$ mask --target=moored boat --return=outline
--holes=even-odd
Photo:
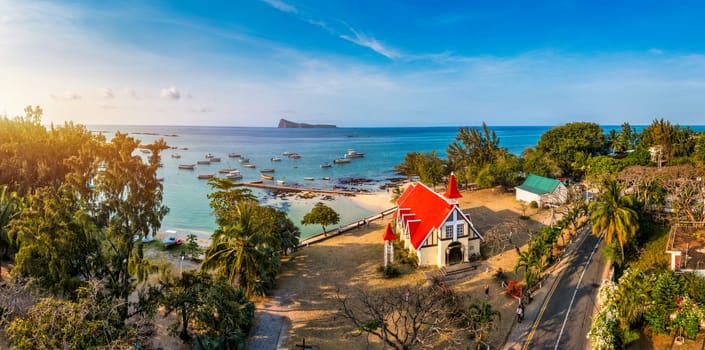
[[[280,180],[276,180],[277,184],[281,185],[285,184],[285,180],[283,179],[278,179]]]
[[[302,157],[297,153],[292,153],[287,156],[292,159],[298,159]]]
[[[249,163],[249,159],[247,158],[240,158],[238,161],[238,162],[243,163]]]
[[[336,164],[346,164],[351,162],[352,161],[348,158],[338,158],[340,159],[335,159],[333,162]]]
[[[347,158],[359,158],[364,157],[365,153],[358,152],[351,149],[348,149],[344,157]]]
[[[331,180],[330,179],[330,177],[329,177],[325,176],[327,177],[322,177],[322,180],[327,181]]]
[[[307,181],[314,181],[314,177],[304,177],[304,180]]]
[[[198,174],[197,177],[199,179],[209,179],[214,177],[214,174]]]
[[[212,157],[208,159],[210,160],[208,161],[213,162],[221,162],[221,158],[219,157]]]
[[[332,166],[332,164],[327,162],[326,163],[322,163],[320,166],[320,168],[331,168]]]
[[[214,158],[214,155],[210,153],[207,153],[205,156],[206,159],[209,159]]]
[[[229,172],[225,175],[226,178],[231,179],[240,179],[243,177],[239,170],[234,170]]]
[[[282,153],[283,156],[287,156],[287,158],[290,154],[291,156],[291,152],[286,151]]]
[[[171,154],[171,157],[174,158],[178,159],[181,158],[181,155],[177,153],[175,153]]]
[[[228,156],[230,158],[240,158],[241,156],[241,154],[235,153],[229,153]]]
[[[233,171],[238,171],[238,169],[234,168],[226,168],[218,170],[218,173],[225,174],[226,174]]]
[[[262,173],[261,176],[262,179],[267,180],[273,180],[274,178],[273,176]]]
[[[257,167],[253,164],[244,164],[243,166],[244,168],[248,168],[253,169]]]
[[[195,164],[180,164],[179,166],[178,164],[178,169],[187,170],[194,170],[195,168]]]
[[[273,162],[277,162],[282,160],[281,158],[277,157],[272,157],[271,160]]]
[[[275,169],[273,168],[266,168],[259,170],[263,173],[271,173],[275,172]]]
[[[197,164],[202,165],[206,165],[210,164],[210,160],[199,160],[198,159]]]

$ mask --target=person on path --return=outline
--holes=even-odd
[[[517,322],[520,323],[522,322],[524,314],[524,310],[521,304],[517,307],[516,311],[517,317]]]
[[[484,290],[486,298],[489,298],[489,284],[485,284],[484,286]]]

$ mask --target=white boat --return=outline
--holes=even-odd
[[[273,162],[277,162],[282,160],[281,158],[277,157],[272,157],[271,160]]]
[[[225,175],[226,178],[231,179],[240,179],[243,177],[239,170],[234,170],[229,172]]]
[[[229,153],[228,156],[230,158],[240,158],[241,156],[240,154],[236,153]]]
[[[257,167],[253,164],[244,164],[243,166],[244,168],[248,168],[253,169]]]
[[[314,177],[304,177],[304,180],[307,181],[314,181]]]
[[[297,153],[292,153],[287,156],[292,159],[298,159],[302,157]]]
[[[181,158],[181,155],[177,153],[175,153],[171,154],[171,157],[174,158],[178,159]]]
[[[187,170],[194,170],[195,168],[195,164],[180,164],[179,166],[178,164],[178,169]]]
[[[277,184],[281,185],[285,184],[285,180],[283,179],[278,179],[280,180],[276,180]]]
[[[327,162],[326,163],[322,163],[320,166],[320,168],[331,168],[332,166],[332,164]]]
[[[198,174],[197,177],[199,179],[209,179],[214,177],[214,174]]]
[[[271,173],[275,172],[275,169],[273,168],[263,168],[265,169],[261,169],[260,172],[265,173]]]
[[[331,180],[330,179],[330,177],[322,177],[322,180],[327,181]]]
[[[207,153],[205,156],[206,159],[209,159],[214,158],[214,155],[210,153]]]
[[[218,170],[218,173],[223,174],[227,174],[234,171],[238,171],[238,169],[234,168],[226,168]]]
[[[348,149],[344,157],[347,158],[359,158],[364,157],[365,153],[358,152],[351,149]]]
[[[291,156],[291,152],[286,151],[282,153],[283,156],[287,156],[287,158],[290,154]]]
[[[346,164],[351,162],[352,161],[348,158],[339,158],[332,161],[336,164]]]
[[[240,158],[238,161],[238,162],[243,163],[249,163],[249,159],[247,158]]]

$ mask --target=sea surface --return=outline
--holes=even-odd
[[[239,127],[167,126],[100,126],[88,126],[91,131],[103,132],[108,139],[118,131],[129,134],[146,144],[160,138],[180,149],[163,151],[162,166],[157,175],[164,178],[164,203],[171,209],[163,220],[161,230],[176,230],[181,235],[191,232],[202,238],[209,238],[216,226],[206,195],[211,191],[206,180],[197,179],[198,174],[216,173],[221,168],[237,168],[245,176],[241,181],[260,180],[260,169],[275,168],[274,179],[283,179],[287,185],[327,189],[346,187],[338,182],[345,178],[366,178],[374,181],[359,187],[369,191],[385,191],[379,186],[391,178],[400,177],[393,170],[394,166],[402,162],[407,152],[429,152],[435,150],[443,158],[447,146],[454,141],[458,127],[370,128],[297,129]],[[252,189],[262,203],[286,211],[293,222],[301,228],[303,238],[321,232],[320,226],[300,226],[301,218],[322,198],[300,199],[289,196],[274,196],[271,191]],[[544,132],[552,126],[500,126],[489,128],[497,133],[501,146],[518,155],[527,147],[534,146]],[[373,214],[371,208],[362,207],[344,196],[324,202],[340,213],[342,226]],[[320,168],[320,164],[342,157],[348,149],[365,153],[365,157],[353,159],[349,164],[338,165],[325,169]],[[208,165],[197,165],[195,170],[179,170],[178,164],[194,164],[208,153],[221,158],[221,162]],[[254,169],[243,168],[236,158],[228,158],[228,153],[240,153],[258,167]],[[282,155],[283,151],[301,154],[301,159],[291,159]],[[602,126],[606,133],[619,126]],[[181,154],[181,159],[171,158],[173,153]],[[280,162],[270,161],[274,157],[282,158]],[[313,181],[303,179],[311,176]],[[331,180],[321,180],[327,176]]]

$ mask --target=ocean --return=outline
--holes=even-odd
[[[164,126],[89,126],[89,130],[103,132],[109,139],[116,131],[125,132],[147,144],[159,138],[180,149],[164,151],[162,157],[163,166],[157,175],[164,178],[164,203],[171,209],[163,220],[161,230],[177,230],[179,234],[194,233],[200,238],[209,238],[216,226],[206,195],[211,191],[206,181],[197,179],[198,174],[216,173],[221,168],[237,168],[243,175],[242,181],[260,180],[260,169],[275,168],[274,179],[283,179],[288,186],[294,185],[324,189],[343,186],[338,181],[347,178],[365,178],[373,181],[357,187],[372,191],[385,191],[379,188],[387,179],[399,177],[392,168],[402,162],[407,152],[429,152],[435,150],[444,158],[447,146],[454,141],[458,127],[369,128],[291,129],[244,127]],[[287,212],[292,221],[300,227],[304,238],[320,232],[320,226],[300,226],[301,218],[322,198],[304,199],[273,195],[267,190],[252,189],[262,204],[272,206]],[[534,146],[545,131],[552,126],[500,126],[489,128],[497,133],[501,146],[518,155],[527,147]],[[345,197],[324,202],[338,211],[341,217],[341,225],[357,221],[374,213]],[[353,159],[349,164],[335,165],[330,168],[321,168],[320,164],[342,157],[348,149],[365,153],[365,157]],[[195,170],[178,170],[178,164],[194,164],[208,153],[221,158],[221,162],[208,165],[197,165]],[[228,153],[237,153],[249,159],[256,169],[245,168],[234,158],[228,158]],[[285,152],[294,152],[301,155],[301,159],[291,159],[281,154]],[[181,154],[181,159],[171,158],[173,153]],[[606,132],[619,126],[604,127]],[[274,157],[282,158],[279,162],[270,161]],[[313,182],[303,178],[314,178]],[[327,176],[331,180],[321,180]]]

